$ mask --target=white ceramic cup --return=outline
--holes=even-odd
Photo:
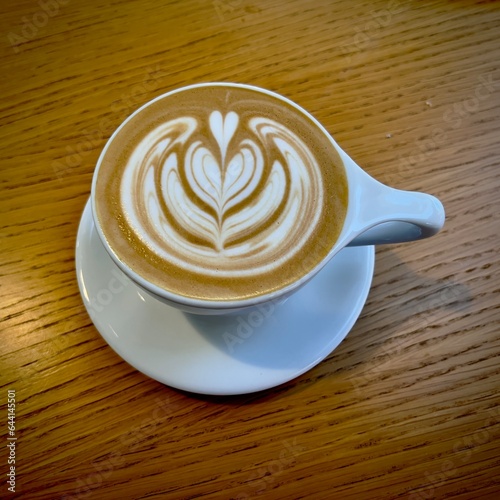
[[[168,93],[158,97],[140,108],[129,117],[110,138],[98,161],[93,179],[91,199],[96,229],[105,248],[118,267],[131,279],[143,289],[161,301],[190,313],[207,314],[224,314],[236,312],[272,301],[278,301],[287,297],[309,281],[340,251],[347,246],[371,245],[412,241],[432,236],[442,228],[445,218],[444,207],[438,199],[428,194],[400,190],[389,187],[375,180],[362,169],[341,149],[323,126],[310,114],[292,101],[273,92],[249,85],[221,83],[207,83],[188,86],[183,89],[213,85],[221,85],[241,87],[273,96],[290,104],[309,117],[330,141],[339,154],[344,164],[348,185],[348,206],[343,228],[337,240],[329,243],[331,246],[326,257],[310,271],[305,271],[292,283],[267,294],[241,300],[223,301],[196,299],[182,296],[163,289],[148,281],[133,270],[115,254],[108,244],[96,215],[95,202],[95,187],[98,169],[107,148],[123,125],[133,118],[152,102],[164,98]]]

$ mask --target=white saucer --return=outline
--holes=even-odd
[[[248,393],[267,389],[289,381],[310,369],[327,357],[346,336],[359,316],[368,295],[374,270],[374,246],[363,246],[344,249],[309,283],[283,303],[269,305],[252,311],[226,317],[190,315],[163,304],[140,289],[118,269],[106,252],[96,232],[89,203],[86,204],[79,227],[76,248],[76,269],[81,294],[86,307],[98,331],[115,352],[131,365],[148,376],[172,387],[201,394],[228,395]]]

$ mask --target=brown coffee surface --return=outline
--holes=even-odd
[[[343,162],[330,140],[306,114],[284,100],[257,90],[225,84],[186,88],[153,101],[127,120],[108,143],[101,157],[94,185],[96,215],[108,244],[120,260],[142,277],[161,288],[182,296],[199,299],[231,301],[265,294],[289,285],[315,267],[326,256],[340,234],[347,210],[348,188]]]

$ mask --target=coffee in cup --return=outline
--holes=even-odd
[[[112,136],[100,158],[93,185],[94,214],[103,239],[114,257],[147,282],[168,293],[194,300],[230,302],[271,294],[290,285],[322,262],[339,237],[345,220],[348,203],[348,185],[344,162],[329,137],[307,113],[287,100],[256,88],[234,84],[208,84],[183,88],[155,99],[134,113]]]

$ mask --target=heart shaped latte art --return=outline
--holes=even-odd
[[[143,138],[129,158],[121,181],[120,194],[123,212],[131,229],[159,258],[181,268],[198,273],[228,277],[263,273],[283,264],[301,249],[311,235],[321,215],[323,192],[320,169],[313,154],[299,137],[285,126],[270,119],[257,116],[247,118],[244,124],[236,112],[230,111],[224,115],[216,110],[209,115],[205,123],[200,119],[188,116],[173,119],[156,127]]]

